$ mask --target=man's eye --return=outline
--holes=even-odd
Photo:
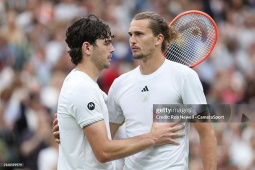
[[[105,45],[109,45],[111,42],[112,41],[105,41]]]

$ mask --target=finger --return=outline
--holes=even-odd
[[[53,126],[53,132],[59,131],[59,125],[57,124]]]
[[[54,132],[53,135],[55,139],[56,141],[56,139],[60,139],[60,133],[58,132]]]
[[[60,140],[59,139],[55,139],[55,142],[59,144],[60,144]]]
[[[58,119],[56,117],[53,122],[53,126],[57,125],[58,123]]]
[[[185,134],[183,133],[173,133],[169,136],[172,138],[180,138],[185,136]]]
[[[55,113],[54,116],[55,120],[57,117],[57,113]]]
[[[176,145],[180,145],[180,143],[170,138],[169,141],[170,144]]]
[[[184,128],[186,126],[182,124],[183,125],[178,125],[174,127],[171,127],[170,130],[171,132],[175,132],[180,130]]]
[[[183,120],[179,119],[177,120],[173,122],[172,121],[172,126],[174,126],[182,122],[182,121]]]

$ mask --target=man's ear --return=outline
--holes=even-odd
[[[163,43],[164,37],[162,34],[159,34],[156,38],[156,45],[159,45]]]
[[[82,50],[84,54],[89,55],[91,54],[92,47],[91,47],[90,43],[86,42],[84,42],[82,46]]]

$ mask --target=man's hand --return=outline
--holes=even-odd
[[[177,145],[181,144],[173,139],[178,138],[185,136],[185,134],[183,133],[177,132],[180,130],[184,128],[185,127],[184,125],[180,123],[180,121],[178,122],[158,123],[157,122],[153,123],[150,135],[151,135],[151,138],[155,141],[155,145],[172,144]]]
[[[55,113],[54,118],[55,118],[53,122],[53,135],[55,139],[55,142],[59,144],[60,144],[60,137],[59,128],[58,124],[57,113]]]
[[[156,145],[171,144],[178,145],[181,144],[173,139],[178,138],[185,136],[185,134],[183,133],[179,133],[177,132],[185,127],[185,126],[179,122],[160,123],[156,123],[156,122],[152,124],[152,127],[150,135],[149,133],[150,138],[152,138]],[[56,143],[60,144],[60,136],[58,123],[57,114],[54,115],[55,118],[53,122],[53,135],[55,139]]]

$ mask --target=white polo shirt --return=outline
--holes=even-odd
[[[128,138],[143,134],[150,132],[153,121],[153,104],[206,104],[206,101],[201,83],[195,71],[186,66],[167,60],[166,59],[160,68],[150,75],[141,75],[139,67],[121,76],[115,80],[110,89],[108,96],[108,107],[110,119],[110,122],[116,123],[120,123],[125,119],[126,134]],[[183,132],[186,134],[185,137],[176,139],[181,144],[177,146],[169,144],[157,147],[151,147],[143,151],[128,157],[125,160],[125,170],[161,170],[165,169],[167,170],[171,169],[176,170],[188,170],[189,138],[189,123],[186,123]]]
[[[60,135],[61,143],[59,147],[58,169],[61,170],[111,170],[115,169],[114,162],[101,163],[96,159],[94,155],[90,145],[83,131],[83,127],[84,127],[98,121],[105,120],[108,137],[110,140],[111,138],[109,127],[109,119],[107,107],[104,98],[103,93],[100,89],[96,82],[91,79],[88,75],[80,71],[72,70],[66,78],[63,85],[59,98],[58,105],[58,120]]]

